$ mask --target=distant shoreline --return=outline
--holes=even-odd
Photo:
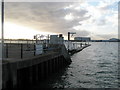
[[[87,41],[75,40],[70,40],[72,42],[120,42],[119,38],[118,40],[113,41],[115,40],[111,41],[113,40],[93,40]],[[4,41],[37,41],[34,39],[4,39]],[[64,41],[68,41],[69,40],[64,40]],[[43,41],[45,40],[40,40]],[[0,40],[1,42],[1,38]]]

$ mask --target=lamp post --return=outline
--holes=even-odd
[[[68,53],[69,51],[69,47],[70,35],[70,34],[74,35],[72,34],[76,34],[76,32],[68,32]]]
[[[1,5],[2,3],[1,8],[1,53],[2,53],[0,58],[2,58],[3,60],[4,56],[4,0],[2,0]]]
[[[3,69],[2,68],[2,62],[4,59],[4,1],[2,0],[0,1],[1,5],[1,30],[0,35],[1,33],[0,38],[1,39],[0,46],[0,90],[2,90],[2,83],[3,85],[2,78],[3,75],[2,74]]]

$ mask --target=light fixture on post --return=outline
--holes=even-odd
[[[69,45],[70,37],[70,33],[72,36],[77,33],[75,32],[68,32],[68,53],[69,51]]]

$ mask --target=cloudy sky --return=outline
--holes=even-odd
[[[63,33],[66,37],[68,32],[74,32],[78,33],[74,36],[90,37],[93,39],[102,39],[117,38],[118,36],[118,0],[96,0],[92,1],[88,0],[84,0],[80,2],[8,2],[5,3],[5,31],[4,29],[5,34],[5,38],[33,38],[33,35],[38,34],[58,34]]]

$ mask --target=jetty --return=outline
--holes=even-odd
[[[89,46],[91,45],[89,44],[85,44],[76,48],[77,49],[72,49],[68,50],[63,42],[64,41],[62,36],[56,37],[58,36],[52,36],[49,44],[41,43],[4,43],[4,57],[2,64],[2,76],[3,74],[2,87],[3,89],[18,88],[28,88],[28,87],[40,82],[43,80],[47,79],[49,76],[57,72],[68,65],[72,62],[70,56],[75,53],[80,51]],[[52,39],[55,39],[55,37],[58,39],[56,40],[60,42],[59,43]]]
[[[87,44],[82,47],[80,47],[76,49],[69,50],[69,54],[72,55],[83,50],[85,48],[92,45],[88,44]]]

